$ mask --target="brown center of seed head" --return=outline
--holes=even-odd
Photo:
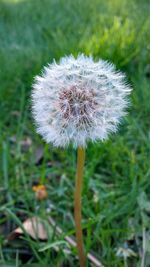
[[[93,124],[92,113],[95,109],[97,105],[96,98],[95,100],[96,95],[93,90],[87,90],[84,88],[77,88],[76,86],[72,86],[71,88],[65,89],[62,90],[59,96],[59,105],[62,117],[64,121],[64,125],[67,125],[72,122],[75,123],[76,127],[83,128],[90,126]]]

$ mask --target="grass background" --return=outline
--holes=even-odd
[[[93,251],[94,255],[107,267],[139,266],[144,267],[150,266],[150,134],[150,91],[149,86],[150,68],[150,39],[149,35],[150,21],[150,3],[146,0],[106,0],[78,0],[74,1],[56,0],[0,0],[0,97],[1,107],[0,118],[1,132],[0,136],[2,160],[1,166],[2,170],[0,181],[0,201],[1,205],[0,220],[0,266],[4,267],[13,266],[35,267],[42,266],[58,267],[63,266],[79,266],[75,258],[76,250],[69,256],[65,256],[62,249],[57,254],[51,249],[41,252],[37,250],[46,243],[28,238],[11,242],[6,241],[7,235],[25,219],[36,214],[45,220],[49,214],[62,226],[65,234],[74,234],[73,209],[73,200],[74,180],[76,161],[76,152],[71,148],[64,150],[56,149],[51,146],[46,145],[36,133],[31,116],[30,107],[30,94],[33,77],[39,73],[44,64],[60,57],[71,53],[75,55],[79,52],[93,55],[95,59],[101,58],[110,60],[120,69],[126,72],[129,81],[133,88],[131,104],[128,115],[125,120],[117,135],[113,136],[105,143],[89,144],[86,156],[86,167],[84,181],[83,208],[83,220],[86,251]],[[36,198],[31,186],[36,182],[46,185],[50,197],[41,203]],[[50,228],[48,244],[52,244],[64,237],[58,238]],[[37,153],[39,147],[44,149],[44,157],[39,163],[35,164]],[[136,253],[136,257],[131,255],[126,260],[125,255],[130,249]],[[120,253],[120,257],[116,255],[118,250]]]

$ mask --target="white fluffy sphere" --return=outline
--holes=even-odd
[[[127,96],[132,89],[126,84],[124,74],[116,71],[114,65],[102,60],[95,62],[92,57],[85,56],[82,54],[76,58],[69,56],[62,58],[58,65],[55,61],[44,68],[42,75],[36,77],[32,92],[32,111],[37,126],[37,130],[43,137],[47,143],[51,143],[55,146],[64,147],[69,144],[72,143],[74,147],[80,146],[84,147],[88,141],[105,140],[110,132],[115,132],[122,116],[124,116],[126,108],[128,104]]]

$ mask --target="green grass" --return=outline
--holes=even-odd
[[[145,250],[146,254],[144,267],[150,266],[150,158],[150,92],[149,87],[150,67],[150,39],[149,35],[150,21],[149,15],[150,6],[147,0],[107,0],[79,0],[75,1],[55,0],[0,0],[0,64],[1,136],[2,174],[0,179],[0,201],[1,205],[0,220],[0,266],[50,267],[79,266],[75,258],[75,250],[71,256],[64,255],[63,250],[55,254],[53,248],[40,253],[39,248],[64,239],[56,236],[54,230],[49,229],[49,238],[48,242],[35,241],[25,235],[24,240],[6,241],[7,235],[25,219],[36,214],[47,221],[46,209],[51,207],[49,213],[63,229],[65,234],[74,234],[73,209],[73,200],[74,180],[76,161],[76,152],[71,148],[64,150],[56,149],[51,146],[46,145],[36,133],[31,117],[30,106],[30,92],[34,76],[40,73],[42,66],[54,58],[58,60],[62,56],[72,53],[77,56],[78,51],[93,55],[95,59],[100,57],[111,61],[119,68],[126,72],[129,81],[133,88],[131,103],[128,115],[121,126],[118,134],[113,136],[106,143],[89,144],[86,155],[86,167],[84,181],[83,208],[83,220],[86,251],[93,251],[95,256],[107,267],[142,267],[141,263],[142,247],[144,242],[143,235],[146,239]],[[48,187],[49,198],[41,203],[36,200],[31,186],[36,182],[41,182]],[[118,248],[130,248],[136,253],[137,257],[130,256],[125,263],[125,259],[116,255]],[[40,145],[44,146],[44,159],[37,167],[35,164],[35,150]],[[24,150],[21,143],[27,136],[32,140],[32,144]],[[11,141],[15,135],[16,141]]]

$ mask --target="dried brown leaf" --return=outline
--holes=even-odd
[[[21,229],[20,227],[16,228],[13,232],[12,231],[8,237],[8,240],[12,240],[24,234],[23,228],[24,229],[26,233],[32,237],[32,238],[36,240],[39,239],[43,240],[47,240],[48,236],[46,229],[41,219],[37,217],[31,217],[33,218],[29,218],[23,222],[22,227]]]

